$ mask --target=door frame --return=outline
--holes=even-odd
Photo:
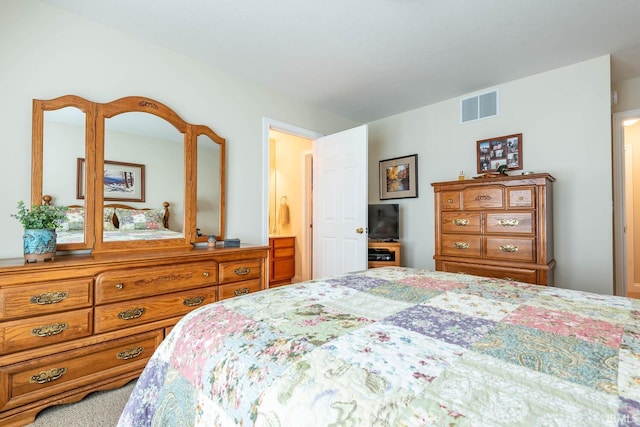
[[[625,183],[624,120],[640,117],[640,109],[623,112],[614,113],[612,119],[613,147],[613,188],[614,250],[613,254],[614,268],[614,294],[620,296],[627,296],[627,257],[625,227],[626,222]]]
[[[269,135],[271,130],[278,131],[314,141],[325,135],[318,132],[266,117],[263,117],[263,148],[262,152],[263,168],[262,181],[263,179],[262,204],[262,245],[269,245],[269,166],[270,152]],[[302,237],[299,243],[300,247],[306,249],[310,247],[311,243],[308,238],[307,232]],[[307,265],[303,262],[301,271],[302,277],[308,276],[312,267],[311,262]]]

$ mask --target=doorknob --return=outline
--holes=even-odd
[[[356,229],[356,233],[361,234],[365,231],[364,230],[362,227],[360,227]]]

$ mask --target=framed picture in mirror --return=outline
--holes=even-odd
[[[141,202],[145,202],[145,165],[125,162],[110,161],[104,160],[104,200],[109,201],[120,201]],[[85,191],[84,179],[85,175],[85,158],[77,158],[77,199],[84,199]]]

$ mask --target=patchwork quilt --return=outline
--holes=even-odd
[[[276,288],[207,305],[190,313],[181,320],[158,348],[139,379],[119,420],[119,426],[331,426],[622,426],[640,425],[640,301],[490,278],[396,267],[386,267]]]

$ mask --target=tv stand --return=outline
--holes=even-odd
[[[384,261],[380,260],[374,261],[372,260],[368,261],[368,268],[373,268],[389,266],[400,266],[400,261],[401,243],[397,241],[374,241],[370,240],[368,243],[368,248],[375,251],[377,250],[386,251],[390,252],[392,256],[390,261]]]

